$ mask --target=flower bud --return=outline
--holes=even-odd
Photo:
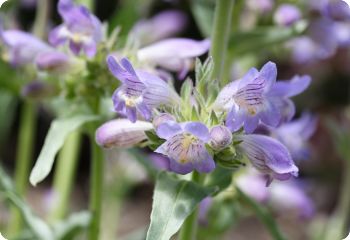
[[[227,127],[220,125],[216,125],[218,126],[214,126],[210,131],[210,139],[211,137],[210,144],[214,150],[220,150],[230,145],[232,141],[232,134],[228,128]]]
[[[279,6],[274,15],[274,20],[278,26],[289,26],[293,24],[301,18],[301,14],[299,9],[295,6],[291,4],[284,4],[280,6]]]
[[[147,139],[145,132],[146,131],[153,129],[152,124],[147,122],[141,121],[137,121],[133,123],[126,119],[117,119],[105,123],[97,129],[95,137],[97,144],[105,148],[120,147],[130,147],[141,142],[142,141]]]
[[[163,113],[154,118],[153,122],[153,126],[157,129],[159,125],[160,125],[167,122],[172,121],[176,121],[175,117],[170,114],[166,113]]]
[[[47,83],[40,81],[35,81],[31,82],[22,87],[21,91],[21,95],[26,98],[35,99],[40,99],[52,96],[56,93],[55,88],[51,85]]]

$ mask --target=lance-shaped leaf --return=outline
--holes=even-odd
[[[203,187],[193,182],[178,179],[174,178],[169,174],[165,172],[161,172],[158,176],[153,198],[153,203],[151,217],[151,223],[147,233],[147,236],[146,240],[168,240],[178,231],[186,218],[190,215],[201,200],[215,192],[216,188],[210,187]]]
[[[76,130],[85,123],[97,120],[98,118],[97,116],[89,115],[77,115],[70,118],[57,119],[53,121],[51,125],[48,133],[45,140],[44,145],[33,169],[30,176],[30,183],[35,186],[35,185],[43,180],[50,172],[52,168],[56,154],[60,150],[63,145],[65,140],[71,132]]]

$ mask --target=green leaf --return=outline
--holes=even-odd
[[[286,240],[285,236],[283,234],[278,227],[278,226],[273,217],[270,213],[267,208],[264,207],[254,200],[241,191],[237,186],[236,189],[240,197],[248,206],[252,208],[256,215],[259,220],[265,225],[267,229],[270,233],[274,240]]]
[[[51,125],[48,133],[46,137],[44,145],[42,149],[34,167],[30,175],[30,180],[31,184],[35,186],[35,185],[43,180],[50,172],[52,168],[54,161],[55,157],[57,153],[63,145],[65,140],[71,132],[76,130],[85,123],[98,120],[99,119],[97,116],[89,115],[77,115],[70,118],[66,118],[58,119],[54,120]]]
[[[215,192],[215,188],[209,187],[203,187],[193,182],[177,179],[168,174],[170,173],[162,172],[158,175],[153,198],[153,203],[151,217],[151,223],[147,233],[147,237],[146,240],[168,240],[178,231],[186,218],[190,215],[201,200]]]
[[[36,239],[45,240],[54,240],[54,236],[51,228],[44,221],[34,214],[30,208],[21,198],[16,192],[15,188],[10,178],[0,166],[0,193],[4,196],[19,210],[22,215],[24,220],[33,233],[36,237]]]
[[[91,214],[87,211],[83,211],[81,212],[75,213],[71,215],[66,219],[54,225],[53,229],[56,237],[56,239],[64,240],[68,240],[75,239],[74,237],[81,231],[89,226],[91,219]]]
[[[230,170],[217,166],[214,171],[210,174],[204,186],[215,187],[219,188],[219,191],[221,191],[225,189],[231,184],[232,180],[232,176],[234,172]]]

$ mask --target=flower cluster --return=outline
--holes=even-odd
[[[226,166],[237,166],[247,157],[256,169],[267,176],[267,186],[274,179],[285,180],[298,175],[298,169],[293,160],[290,151],[294,153],[301,151],[296,144],[283,137],[285,129],[292,127],[293,123],[289,123],[295,113],[295,107],[290,98],[304,91],[310,83],[310,76],[296,76],[287,81],[276,81],[277,75],[277,69],[275,64],[271,62],[267,63],[259,70],[252,68],[242,77],[229,83],[221,89],[214,100],[209,97],[208,90],[203,91],[203,86],[208,88],[210,84],[218,88],[218,83],[208,74],[201,78],[197,77],[195,86],[189,78],[183,83],[180,97],[176,92],[171,83],[159,78],[155,72],[147,71],[147,67],[137,62],[139,68],[134,68],[132,63],[126,58],[122,58],[119,63],[114,56],[110,55],[107,59],[107,64],[111,72],[121,83],[113,95],[114,110],[121,116],[129,119],[133,124],[127,127],[122,125],[120,121],[110,122],[103,125],[97,130],[96,139],[101,146],[107,147],[124,146],[129,144],[120,143],[120,137],[110,137],[113,131],[108,129],[124,129],[117,132],[119,136],[126,134],[128,143],[132,138],[134,144],[143,142],[150,146],[159,156],[154,157],[156,164],[167,170],[181,174],[185,174],[195,171],[203,173],[211,173],[217,165]],[[178,46],[177,52],[159,53],[153,50],[153,59],[163,60],[163,65],[178,60],[182,52],[202,54],[204,51],[196,51],[208,40],[195,42],[190,40],[169,40]],[[197,73],[209,71],[213,63],[210,57],[203,65],[197,60],[196,68]],[[143,129],[145,121],[154,123],[152,129]],[[168,42],[162,42],[159,49],[166,48]],[[194,55],[188,54],[184,60],[189,61]],[[310,134],[304,133],[309,137],[313,130],[309,130]],[[263,135],[262,128],[267,129]],[[115,143],[111,143],[111,139],[115,139]]]

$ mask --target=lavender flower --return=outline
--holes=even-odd
[[[54,49],[44,42],[37,38],[31,34],[18,30],[8,30],[4,31],[0,28],[0,40],[6,47],[4,56],[5,60],[9,61],[12,65],[17,66],[28,64],[33,62],[37,56],[41,53],[55,51]]]
[[[272,136],[276,138],[288,148],[294,160],[307,159],[309,156],[309,151],[307,142],[311,136],[312,136],[316,129],[316,125],[317,121],[316,118],[307,113],[296,120],[283,124],[275,129],[270,129]]]
[[[203,172],[208,173],[215,169],[215,163],[212,157],[208,152],[205,145],[210,139],[209,131],[205,125],[199,122],[187,122],[179,124],[175,122],[168,122],[159,126],[157,130],[157,135],[161,138],[166,139],[166,142],[157,148],[155,152],[160,153],[168,157],[170,162],[170,170],[180,174],[187,174],[195,169],[199,172]]]
[[[153,120],[153,124],[156,130],[161,124],[171,121],[174,121],[175,123],[176,120],[174,116],[170,114],[166,113],[161,113],[160,115],[156,116]]]
[[[246,133],[250,133],[255,130],[260,120],[267,125],[275,126],[279,123],[281,116],[280,109],[278,109],[278,98],[277,101],[274,97],[268,96],[276,80],[277,72],[276,65],[271,62],[267,62],[262,68],[260,72],[254,68],[251,69],[239,80],[231,82],[222,89],[214,103],[214,109],[228,111],[226,122],[226,126],[232,131],[236,131],[240,129],[243,124]]]
[[[210,133],[210,144],[212,148],[216,150],[220,150],[224,148],[229,146],[232,142],[232,134],[230,130],[226,127],[221,125],[219,125],[211,128]]]
[[[107,62],[108,66],[113,75],[121,81],[122,85],[114,91],[113,98],[114,108],[116,112],[126,115],[130,121],[135,122],[137,118],[137,111],[147,120],[150,120],[152,116],[152,109],[159,106],[164,105],[174,106],[178,103],[180,99],[176,92],[165,82],[161,79],[154,75],[138,70],[135,71],[130,62],[125,57],[120,61],[121,65],[117,63],[113,56],[107,56]]]
[[[257,172],[252,169],[248,169],[250,170],[246,173],[239,175],[238,176],[235,180],[236,185],[238,186],[240,190],[250,197],[256,200],[257,201],[262,203],[267,201],[269,196],[269,190],[266,186],[266,178]]]
[[[293,24],[301,18],[301,14],[299,9],[295,6],[291,4],[281,4],[277,9],[274,15],[274,20],[278,25],[283,26],[289,26]]]
[[[169,11],[164,11],[154,16],[148,20],[142,20],[137,23],[133,28],[131,32],[141,43],[143,45],[149,44],[175,35],[183,30],[187,22],[187,18],[185,14],[179,11],[175,10],[167,10]]]
[[[142,141],[148,139],[144,132],[153,129],[152,124],[147,122],[141,121],[137,121],[134,123],[132,123],[126,119],[117,119],[105,123],[96,130],[96,140],[97,144],[105,148],[120,147],[128,147],[136,145]]]
[[[199,206],[198,219],[199,225],[200,223],[203,227],[204,226],[208,225],[208,217],[209,211],[213,203],[213,198],[209,196],[209,197],[204,198],[200,203]]]
[[[169,158],[161,154],[156,153],[152,153],[150,156],[150,160],[153,165],[156,169],[163,170],[170,170]]]
[[[137,56],[140,61],[157,66],[159,66],[168,70],[177,72],[180,79],[184,79],[184,78],[192,66],[194,58],[203,54],[209,50],[210,44],[210,40],[197,41],[189,39],[179,38],[174,38],[161,41],[148,46],[141,49],[137,52]]]
[[[93,57],[96,53],[97,49],[97,45],[102,39],[102,30],[101,23],[98,18],[91,14],[89,10],[85,7],[80,5],[74,5],[71,0],[59,0],[58,5],[58,11],[63,19],[64,23],[60,25],[51,31],[49,37],[49,41],[52,45],[57,46],[69,42],[69,46],[72,52],[77,55],[78,55],[82,49],[88,57]]]
[[[248,158],[256,169],[268,176],[267,186],[271,183],[274,178],[280,180],[288,180],[290,177],[298,175],[298,168],[294,164],[289,152],[286,147],[276,140],[270,137],[259,135],[252,134],[250,135],[240,135],[235,138],[239,141],[243,141],[237,146]]]
[[[72,72],[70,71],[81,69],[80,65],[84,65],[84,63],[73,57],[63,53],[64,52],[53,51],[51,52],[47,52],[39,54],[36,59],[36,65],[39,70],[62,74],[63,73]]]
[[[274,0],[247,0],[246,2],[248,7],[252,10],[255,11],[262,13],[266,13],[272,10],[272,9],[274,5]]]

